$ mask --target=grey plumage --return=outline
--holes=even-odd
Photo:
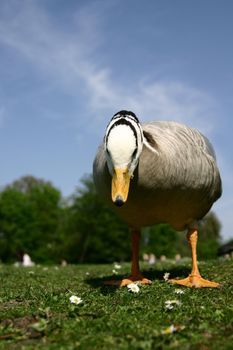
[[[107,166],[104,145],[100,146],[95,159],[93,169],[94,180],[98,191],[101,195],[126,223],[133,228],[139,229],[140,227],[160,223],[168,223],[178,230],[182,230],[186,228],[191,227],[208,212],[213,204],[221,196],[221,181],[213,148],[209,141],[198,131],[181,124],[174,122],[150,122],[142,125],[143,132],[145,140],[137,168],[135,169],[133,179],[131,180],[128,198],[125,204],[120,208],[116,207],[112,202],[111,197],[111,177]]]

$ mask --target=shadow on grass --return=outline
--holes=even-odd
[[[118,288],[117,282],[119,282],[123,279],[128,277],[128,275],[122,274],[120,275],[106,275],[105,277],[95,278],[88,278],[84,281],[94,288],[99,288],[102,294],[106,295],[115,293]],[[160,281],[164,281],[163,277],[165,272],[167,272],[170,274],[169,278],[180,278],[187,277],[190,272],[190,268],[180,265],[181,266],[177,266],[170,268],[162,270],[160,269],[153,269],[151,268],[148,270],[143,269],[141,272],[142,272],[143,276],[151,280],[152,282],[160,280]],[[116,285],[109,285],[105,283],[108,281],[116,281]]]

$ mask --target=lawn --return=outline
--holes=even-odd
[[[37,266],[28,268],[0,265],[0,349],[52,349],[56,350],[65,349],[118,349],[199,349],[203,350],[212,349],[233,349],[233,343],[233,260],[219,260],[200,263],[200,269],[204,277],[211,279],[222,284],[220,289],[191,289],[172,285],[165,281],[163,277],[165,272],[169,272],[171,277],[185,277],[190,269],[190,260],[185,260],[178,264],[171,261],[160,262],[152,267],[142,264],[146,277],[152,278],[152,286],[141,286],[138,293],[130,292],[127,287],[119,288],[104,285],[103,281],[107,278],[119,278],[129,272],[130,264],[122,264],[120,268],[114,265],[69,265],[65,267],[49,266],[51,267]],[[69,299],[73,294],[82,299],[81,304],[71,304]]]

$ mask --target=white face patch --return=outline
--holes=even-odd
[[[107,149],[111,157],[112,162],[114,167],[119,168],[123,168],[128,167],[132,159],[132,155],[136,148],[136,140],[133,132],[129,126],[125,125],[119,125],[113,128],[108,136]]]
[[[106,130],[105,139],[105,145],[107,164],[110,172],[112,175],[115,169],[128,169],[130,175],[132,175],[138,163],[139,157],[142,150],[143,142],[142,130],[139,122],[130,116],[124,115],[124,117],[116,115],[110,122]]]

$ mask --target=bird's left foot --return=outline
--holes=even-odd
[[[105,281],[104,284],[107,285],[111,285],[115,286],[122,287],[126,286],[132,283],[136,283],[144,285],[147,285],[152,283],[152,281],[148,279],[143,277],[144,276],[138,275],[140,276],[131,276],[125,279],[119,280],[113,280]]]
[[[122,280],[120,286],[121,287],[126,286],[132,283],[134,283],[144,285],[152,284],[152,281],[140,275],[141,276],[137,276],[133,277],[131,276],[127,278]]]
[[[187,277],[188,278],[182,279],[173,279],[169,280],[169,283],[183,285],[183,286],[199,288],[206,287],[212,288],[216,288],[220,287],[220,284],[215,282],[210,281],[203,278],[199,275],[192,275],[192,274]]]

